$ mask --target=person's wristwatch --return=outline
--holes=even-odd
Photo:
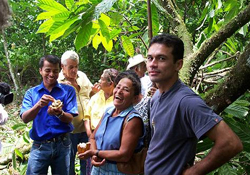
[[[58,118],[58,119],[63,116],[64,112],[63,109],[61,113],[61,114],[55,116]]]

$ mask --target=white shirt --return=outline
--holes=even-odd
[[[149,91],[150,87],[152,87],[152,83],[148,75],[145,74],[144,77],[140,78],[141,84],[141,93],[144,97],[147,96],[147,92]]]

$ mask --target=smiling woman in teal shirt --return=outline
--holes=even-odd
[[[107,174],[111,172],[115,175],[124,175],[117,169],[116,162],[125,162],[129,161],[133,153],[139,151],[143,145],[144,127],[142,119],[139,115],[137,111],[133,107],[133,103],[137,101],[141,89],[140,80],[138,76],[132,71],[126,71],[118,75],[115,82],[117,84],[113,92],[114,98],[114,106],[107,109],[102,119],[98,125],[94,132],[90,137],[91,145],[91,149],[77,156],[81,159],[85,159],[92,156],[92,164],[93,166],[91,174],[94,175]],[[126,124],[123,130],[123,123],[126,118]]]

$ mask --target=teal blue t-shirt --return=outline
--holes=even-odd
[[[123,127],[123,121],[129,113],[129,118],[128,116],[127,121],[131,120],[132,118],[137,117],[141,119],[141,120],[143,124],[143,122],[140,116],[136,110],[131,106],[125,110],[121,112],[118,116],[112,118],[112,114],[116,108],[113,106],[108,108],[105,112],[100,125],[95,135],[96,144],[98,150],[119,150],[121,141],[121,131]],[[139,141],[135,150],[135,152],[138,152],[143,146],[144,126],[144,124],[143,125],[143,135],[139,140]],[[109,161],[109,162],[114,163],[116,162],[113,162]]]

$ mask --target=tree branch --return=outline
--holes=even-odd
[[[216,89],[209,93],[205,96],[205,100],[208,105],[211,106],[216,113],[220,113],[221,112],[229,105],[246,92],[250,87],[249,79],[250,75],[250,42],[246,47],[244,52],[241,54],[237,63],[232,69],[229,73],[228,77],[226,78],[224,82],[219,85]]]
[[[190,66],[193,69],[189,69],[190,77],[188,77],[188,84],[191,85],[194,77],[197,72],[206,59],[222,42],[226,41],[226,39],[230,37],[239,29],[243,26],[250,21],[250,12],[249,14],[250,8],[250,2],[249,5],[242,11],[233,19],[219,30],[219,31],[202,44],[199,50],[192,55],[190,61],[191,61]]]

